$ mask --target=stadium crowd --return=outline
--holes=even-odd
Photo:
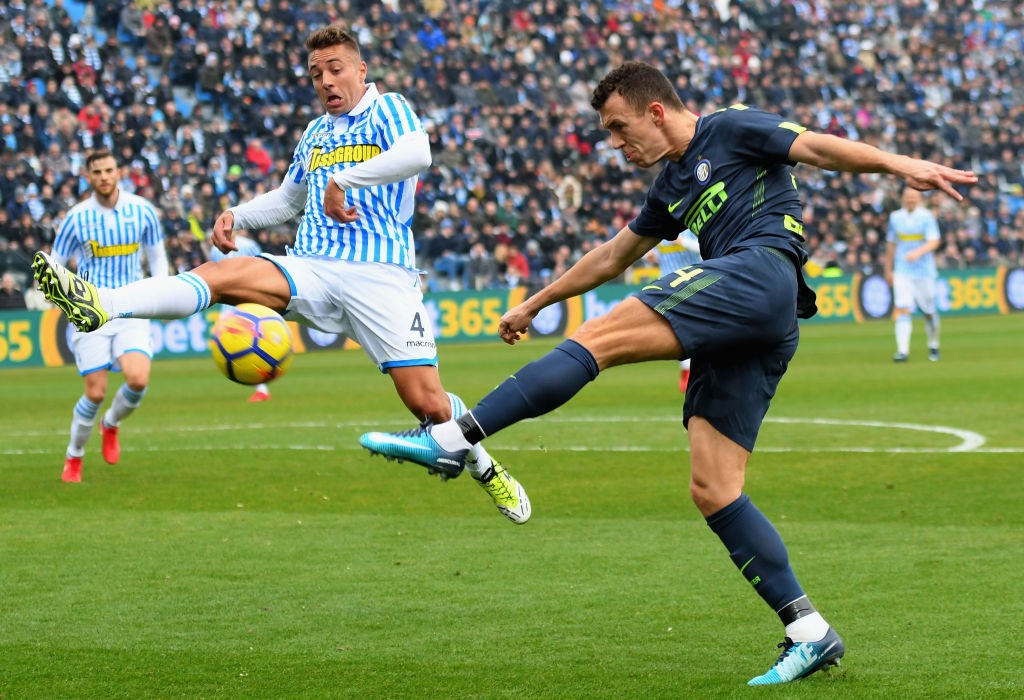
[[[418,2],[341,0],[334,4],[287,0],[9,0],[0,7],[0,139],[0,272],[9,272],[34,304],[29,267],[34,250],[47,249],[66,210],[84,193],[83,160],[91,148],[109,147],[122,162],[121,188],[147,197],[162,208],[170,263],[179,272],[205,261],[212,222],[223,209],[279,184],[303,127],[321,110],[306,75],[304,38],[310,28],[341,21],[360,36],[368,66],[368,78],[407,97],[422,117],[433,145],[433,165],[422,174],[414,220],[419,260],[434,290],[544,284],[631,219],[654,172],[638,171],[608,146],[588,98],[599,77],[625,59],[644,59],[671,74],[687,107],[701,114],[739,101],[780,113],[811,128],[864,140],[876,146],[975,170],[981,179],[964,206],[940,197],[931,198],[944,238],[939,263],[948,268],[1024,264],[1024,16],[1018,3],[999,0],[902,0],[886,4],[804,0],[595,2],[476,0]],[[807,197],[804,220],[811,271],[877,269],[884,255],[887,213],[899,206],[899,183],[876,175],[837,174],[797,167]],[[292,236],[290,227],[254,232],[265,252],[282,252]]]

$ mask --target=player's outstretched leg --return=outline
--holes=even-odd
[[[458,477],[465,468],[468,449],[453,451],[444,450],[430,434],[430,423],[423,426],[396,433],[389,433],[376,431],[363,434],[359,440],[360,444],[372,454],[384,455],[388,460],[409,461],[425,467],[430,474],[436,474],[445,479]]]
[[[34,274],[46,298],[57,306],[80,331],[86,332],[95,330],[108,321],[110,317],[100,304],[97,288],[87,281],[58,263],[45,253],[39,252],[34,257],[32,265]]]
[[[783,651],[773,666],[764,674],[747,681],[750,686],[788,683],[805,677],[817,671],[833,666],[838,666],[845,651],[842,640],[834,629],[830,628],[824,638],[816,642],[794,642],[788,637],[778,645]]]

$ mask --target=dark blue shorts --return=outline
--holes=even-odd
[[[665,318],[670,323],[684,350],[684,357],[692,357],[690,378],[683,410],[684,425],[694,415],[705,417],[719,432],[752,452],[761,424],[779,383],[798,346],[797,299],[799,271],[788,255],[772,248],[755,247],[719,258],[701,262],[665,276],[643,288],[635,296]]]

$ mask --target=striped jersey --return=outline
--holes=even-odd
[[[656,248],[657,252],[660,274],[664,276],[689,265],[695,264],[701,261],[698,238],[688,229],[681,233],[676,240],[661,240]],[[685,246],[683,239],[687,239]]]
[[[887,242],[895,244],[893,266],[893,273],[913,277],[936,278],[937,271],[934,253],[930,252],[913,261],[907,260],[907,253],[929,241],[941,238],[936,218],[933,213],[922,205],[911,211],[901,208],[893,212],[889,217],[887,233]]]
[[[222,252],[216,247],[211,247],[209,257],[210,261],[218,261],[230,257],[250,256],[253,257],[261,255],[262,251],[261,247],[256,241],[244,236],[236,235],[234,241],[237,247],[237,251],[232,251],[226,254]]]
[[[380,94],[373,83],[369,83],[361,101],[347,114],[338,116],[324,115],[310,122],[296,147],[285,181],[306,185],[308,193],[302,218],[291,253],[300,256],[322,256],[351,261],[391,263],[415,269],[413,233],[410,226],[414,209],[414,197],[418,175],[399,182],[347,190],[346,205],[358,208],[358,220],[348,223],[338,222],[325,215],[323,209],[324,189],[334,174],[372,158],[391,147],[396,139],[408,133],[423,130],[419,119],[402,95],[395,93]]]
[[[111,288],[120,287],[143,279],[142,251],[145,246],[163,245],[163,230],[156,208],[148,200],[120,189],[115,207],[109,209],[100,204],[95,195],[75,205],[70,209],[57,234],[52,250],[60,262],[76,258],[79,274],[97,286]]]

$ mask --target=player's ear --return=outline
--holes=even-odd
[[[653,102],[648,105],[648,115],[655,125],[659,127],[663,125],[665,120],[665,108],[660,102]]]

